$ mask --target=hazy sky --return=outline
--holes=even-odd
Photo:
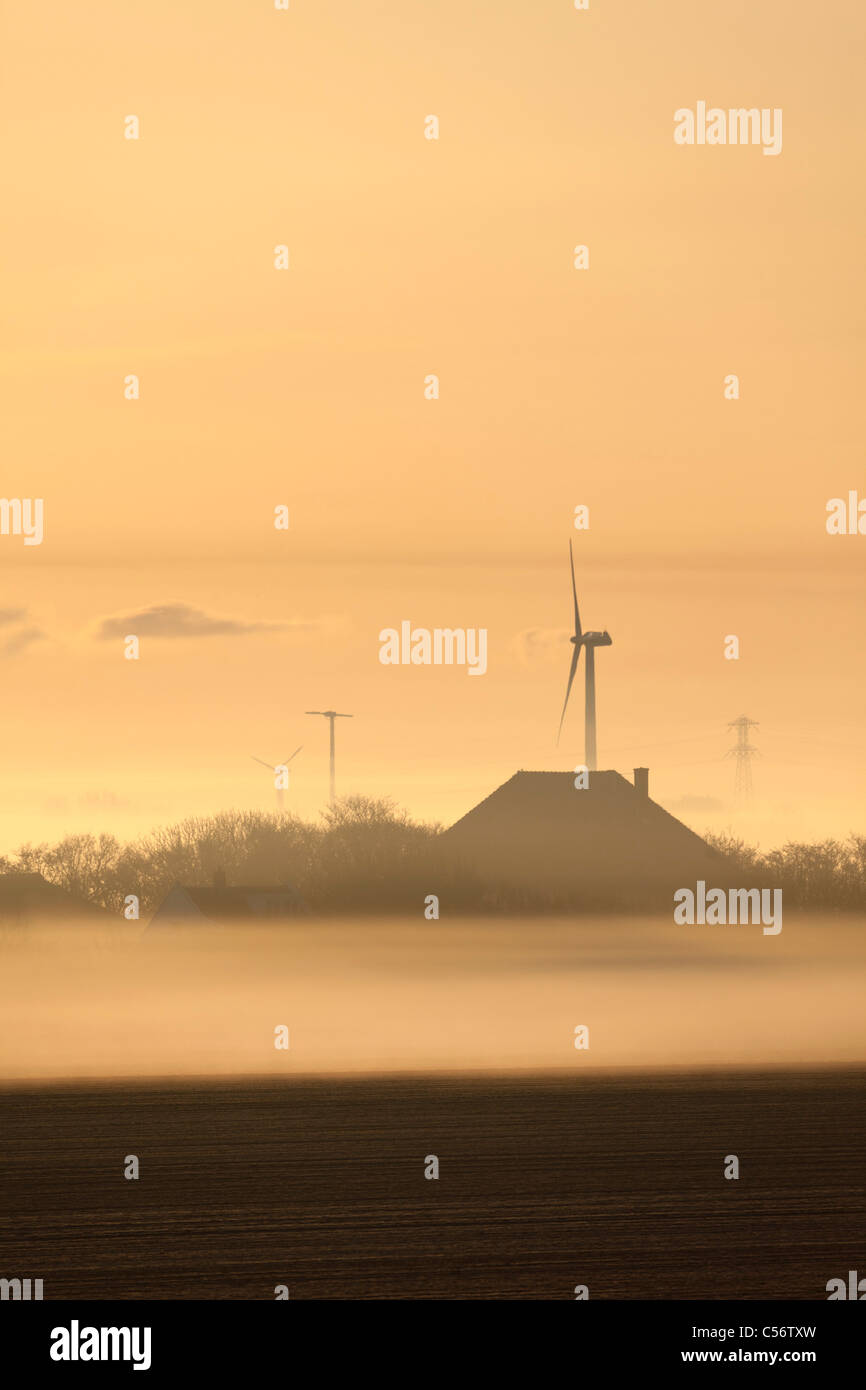
[[[4,326],[1,496],[45,499],[44,543],[0,535],[1,849],[87,827],[127,834],[193,812],[274,804],[267,773],[250,756],[279,760],[300,743],[288,804],[311,815],[327,797],[327,726],[302,712],[332,706],[356,714],[338,727],[339,789],[393,795],[419,816],[453,820],[518,768],[570,768],[583,759],[582,687],[576,689],[560,749],[554,744],[569,658],[568,538],[574,537],[583,622],[614,637],[597,658],[600,766],[651,766],[651,793],[695,827],[732,825],[765,842],[863,829],[864,537],[826,534],[826,500],[866,489],[863,447],[864,228],[862,78],[866,15],[860,0],[740,0],[712,7],[685,0],[594,0],[583,14],[567,0],[292,0],[288,14],[261,0],[91,0],[82,4],[1,4]],[[378,631],[407,619],[416,625],[489,629],[489,672],[380,665]],[[673,112],[698,103],[783,109],[783,149],[676,146]],[[756,808],[745,817],[733,809],[729,719],[757,718]],[[185,604],[181,637],[148,636],[144,611]],[[141,660],[124,661],[122,637],[98,635],[106,618],[111,633],[141,632]],[[572,530],[576,505],[590,506],[590,531]],[[723,659],[725,635],[740,636],[741,660]],[[141,399],[124,400],[124,377],[139,374]],[[726,374],[739,374],[741,399],[724,400]],[[289,245],[290,270],[274,270],[274,246]],[[575,244],[589,245],[590,269],[573,269]],[[288,533],[272,527],[279,503],[291,509]],[[440,400],[424,400],[427,374],[440,376]],[[124,140],[124,117],[139,117],[140,139]],[[439,141],[423,138],[428,114],[441,120]]]

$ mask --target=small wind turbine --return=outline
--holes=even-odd
[[[353,717],[353,715],[341,713],[331,710],[329,711],[306,711],[306,715],[318,715],[328,718],[330,725],[330,805],[334,806],[336,797],[335,790],[335,719],[339,717]]]
[[[281,763],[274,766],[252,755],[253,760],[268,768],[274,777],[274,785],[276,790],[277,806],[279,813],[284,810],[284,791],[288,783],[288,765],[301,750],[303,746],[299,746],[292,755]]]
[[[575,634],[569,639],[574,646],[567,687],[557,739],[558,745],[572,686],[578,665],[581,648],[586,647],[585,761],[590,772],[596,770],[597,760],[596,732],[595,679],[594,651],[596,647],[611,645],[612,640],[608,632],[582,631],[581,627],[575,581],[572,544],[571,539],[569,543],[574,613]]]

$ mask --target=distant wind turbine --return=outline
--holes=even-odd
[[[575,675],[577,670],[581,648],[586,647],[585,760],[586,766],[591,771],[596,770],[597,762],[594,652],[596,647],[611,645],[612,640],[608,632],[582,631],[581,627],[575,581],[572,543],[570,539],[569,545],[574,613],[574,634],[570,639],[574,649],[570,667],[566,692],[557,739],[558,744]]]
[[[302,749],[300,745],[290,757],[273,766],[263,760],[251,755],[253,760],[268,768],[275,778],[274,785],[276,790],[277,808],[281,813],[284,808],[284,785],[280,785],[283,772],[285,776],[285,786],[288,781],[288,765]]]
[[[332,711],[306,711],[306,715],[315,715],[326,717],[330,724],[330,803],[332,807],[335,803],[335,719],[339,717],[353,717],[353,715]]]

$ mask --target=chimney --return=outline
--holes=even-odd
[[[634,784],[636,795],[642,798],[648,798],[648,784],[649,772],[648,768],[639,767],[634,769]]]
[[[226,886],[226,875],[224,869],[218,867],[213,874],[213,887],[216,889],[224,889]]]

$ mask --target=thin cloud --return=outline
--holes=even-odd
[[[99,624],[96,635],[99,640],[117,639],[131,635],[170,639],[218,636],[245,636],[268,632],[309,632],[318,626],[313,622],[289,621],[257,621],[220,617],[183,603],[170,603],[142,609],[125,615],[103,618]]]
[[[104,809],[112,811],[128,810],[133,808],[134,803],[129,799],[121,797],[110,791],[91,791],[77,797],[78,806],[89,809]]]
[[[24,619],[27,612],[26,608],[0,608],[0,626],[6,626]]]
[[[9,637],[2,647],[2,656],[9,657],[19,654],[35,643],[46,639],[46,634],[40,629],[36,627],[32,627],[23,629]]]

